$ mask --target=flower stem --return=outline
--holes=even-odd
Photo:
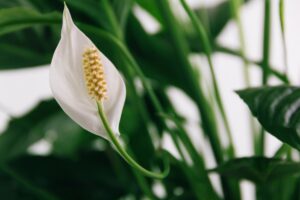
[[[165,170],[161,173],[156,173],[148,170],[143,167],[136,162],[126,151],[122,146],[115,135],[109,124],[106,116],[103,110],[103,107],[102,102],[97,102],[98,112],[98,113],[106,131],[107,131],[108,135],[116,149],[119,153],[124,159],[129,164],[134,168],[140,172],[144,175],[150,177],[158,179],[162,179],[166,177],[168,175],[169,171],[169,164],[167,159],[164,159]]]
[[[212,50],[208,35],[201,20],[196,17],[196,16],[184,0],[180,0],[180,1],[182,5],[189,17],[199,37],[199,39],[202,45],[203,45],[204,51],[207,57],[212,79],[216,101],[223,119],[228,139],[229,139],[229,144],[230,156],[233,157],[235,153],[232,136],[229,123],[226,114],[222,101],[221,95],[220,92],[215,73],[212,59],[211,54]]]
[[[270,47],[271,21],[271,0],[265,0],[264,9],[264,25],[263,44],[263,57],[262,64],[263,72],[262,83],[263,85],[267,85],[270,72],[269,74],[270,69],[269,64],[270,51]],[[264,155],[265,139],[265,134],[266,134],[263,128],[261,130],[258,148],[258,151],[259,155]]]
[[[279,12],[280,22],[281,34],[283,46],[283,50],[284,56],[283,54],[285,67],[284,70],[285,70],[285,74],[289,73],[288,72],[288,61],[287,48],[285,32],[285,28],[284,21],[285,23],[284,17],[285,19],[284,14],[284,0],[280,0],[279,3]]]
[[[270,48],[270,42],[271,36],[270,38],[271,32],[271,0],[265,0],[264,9],[264,25],[263,44],[263,58],[262,62],[263,72],[263,76],[262,83],[263,85],[267,85],[268,80],[269,76],[270,66],[269,67]]]

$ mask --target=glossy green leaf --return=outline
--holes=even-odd
[[[300,164],[292,161],[287,161],[278,159],[261,157],[247,157],[243,158],[239,158],[231,160],[221,165],[214,169],[210,170],[210,172],[216,172],[222,175],[233,178],[238,179],[246,179],[258,184],[264,184],[290,177],[299,177],[300,173]]]
[[[300,94],[300,89],[296,87],[290,86],[278,86],[274,87],[267,87],[253,88],[237,91],[238,94],[244,101],[248,106],[252,113],[258,120],[264,128],[267,131],[280,140],[299,150],[300,150]]]

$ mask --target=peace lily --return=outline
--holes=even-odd
[[[163,174],[155,173],[147,170],[134,161],[128,154],[118,140],[119,130],[119,124],[126,96],[126,88],[123,79],[113,64],[96,46],[84,33],[79,30],[74,23],[66,5],[65,4],[63,15],[63,22],[61,34],[61,39],[56,49],[52,59],[50,70],[50,84],[52,91],[54,97],[65,113],[73,120],[83,128],[108,140],[116,147],[116,149],[126,161],[136,169],[140,171],[145,175],[157,178],[163,178],[168,174],[168,168]]]

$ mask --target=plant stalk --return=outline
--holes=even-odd
[[[191,20],[192,23],[198,35],[200,42],[203,46],[205,53],[207,57],[210,70],[212,78],[214,90],[215,98],[216,96],[216,101],[220,111],[225,127],[228,139],[229,139],[229,145],[230,157],[234,157],[235,152],[233,142],[232,136],[229,123],[228,120],[224,107],[220,92],[215,73],[212,59],[211,54],[212,54],[212,50],[208,35],[207,34],[203,24],[200,19],[198,19],[191,9],[189,7],[185,1],[186,0],[180,0],[181,3],[186,12]]]
[[[111,128],[109,124],[106,116],[103,110],[103,107],[102,102],[97,102],[98,112],[99,116],[108,135],[110,139],[112,144],[114,145],[116,149],[119,153],[124,159],[124,160],[134,168],[140,172],[144,175],[152,178],[161,179],[165,178],[168,175],[169,171],[169,163],[163,163],[165,164],[165,168],[163,172],[161,173],[156,173],[148,170],[143,167],[136,162],[126,151],[118,140],[115,134]]]
[[[263,85],[267,85],[270,72],[269,60],[270,54],[270,48],[271,32],[270,34],[271,28],[271,0],[265,0],[264,7],[264,25],[263,44],[263,57],[262,64],[263,72],[262,83]],[[264,155],[265,141],[265,134],[266,134],[263,128],[262,127],[260,137],[259,144],[258,149],[259,147],[259,155]]]

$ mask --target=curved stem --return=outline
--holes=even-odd
[[[111,140],[111,141],[116,148],[117,150],[120,154],[125,160],[126,162],[139,171],[146,176],[147,176],[158,179],[162,179],[166,177],[168,175],[169,171],[169,164],[165,162],[165,170],[161,173],[156,173],[148,170],[143,167],[136,162],[126,151],[122,146],[116,137],[115,134],[111,128],[109,124],[105,114],[103,110],[102,102],[97,102],[98,112],[99,115],[106,131],[107,131],[108,135]]]

